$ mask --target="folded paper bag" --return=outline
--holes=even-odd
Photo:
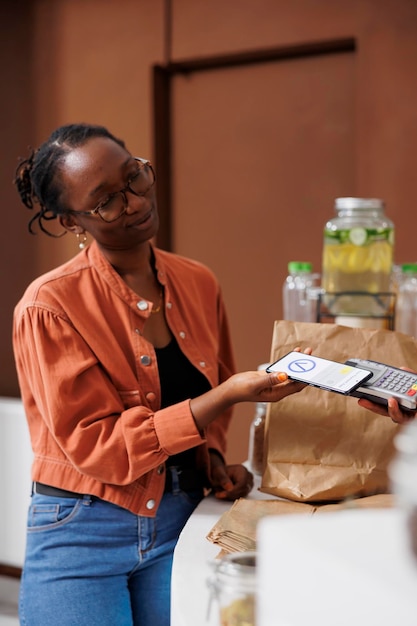
[[[219,556],[233,552],[257,550],[257,529],[260,520],[269,515],[278,516],[290,514],[305,514],[311,516],[320,513],[351,510],[360,510],[372,508],[389,508],[395,505],[395,497],[391,494],[379,494],[372,496],[347,500],[334,504],[326,504],[314,505],[275,498],[271,500],[261,500],[241,498],[235,501],[229,510],[222,515],[206,536],[209,541],[219,546],[221,550]]]
[[[390,492],[387,468],[394,454],[393,440],[399,427],[388,418],[359,407],[356,398],[343,395],[308,386],[300,392],[268,406],[265,429],[264,462],[260,491],[297,501],[310,502],[335,501],[347,498]],[[353,328],[332,324],[276,321],[274,325],[271,353],[271,363],[298,346],[302,349],[311,347],[315,355],[342,362],[355,357],[380,361],[398,367],[417,368],[417,345],[412,337],[390,330]]]

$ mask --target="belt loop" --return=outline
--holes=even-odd
[[[168,470],[169,469],[171,473],[172,485],[172,493],[177,495],[180,491],[179,475],[182,471],[178,469],[178,466],[168,466]]]
[[[85,506],[90,506],[92,503],[93,499],[91,495],[86,494],[82,496],[82,504]]]

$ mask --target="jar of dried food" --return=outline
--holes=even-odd
[[[208,582],[211,592],[211,600],[215,601],[218,607],[220,617],[219,626],[255,626],[256,608],[256,552],[251,551],[229,554],[213,563],[213,575]]]

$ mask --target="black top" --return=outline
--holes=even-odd
[[[211,387],[208,381],[202,373],[197,370],[181,351],[176,340],[173,338],[169,344],[162,348],[155,348],[158,365],[161,388],[161,409],[189,398],[196,397],[208,391]],[[195,447],[170,457],[167,462],[168,465],[176,465],[182,467],[195,468]]]

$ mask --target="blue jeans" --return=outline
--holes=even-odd
[[[173,491],[164,495],[155,518],[137,516],[126,510],[110,503],[85,496],[81,499],[55,497],[34,494],[29,508],[26,554],[20,589],[19,613],[21,626],[166,626],[170,625],[170,585],[173,552],[179,535],[185,523],[203,496],[202,491],[190,493],[180,491],[174,481]]]

